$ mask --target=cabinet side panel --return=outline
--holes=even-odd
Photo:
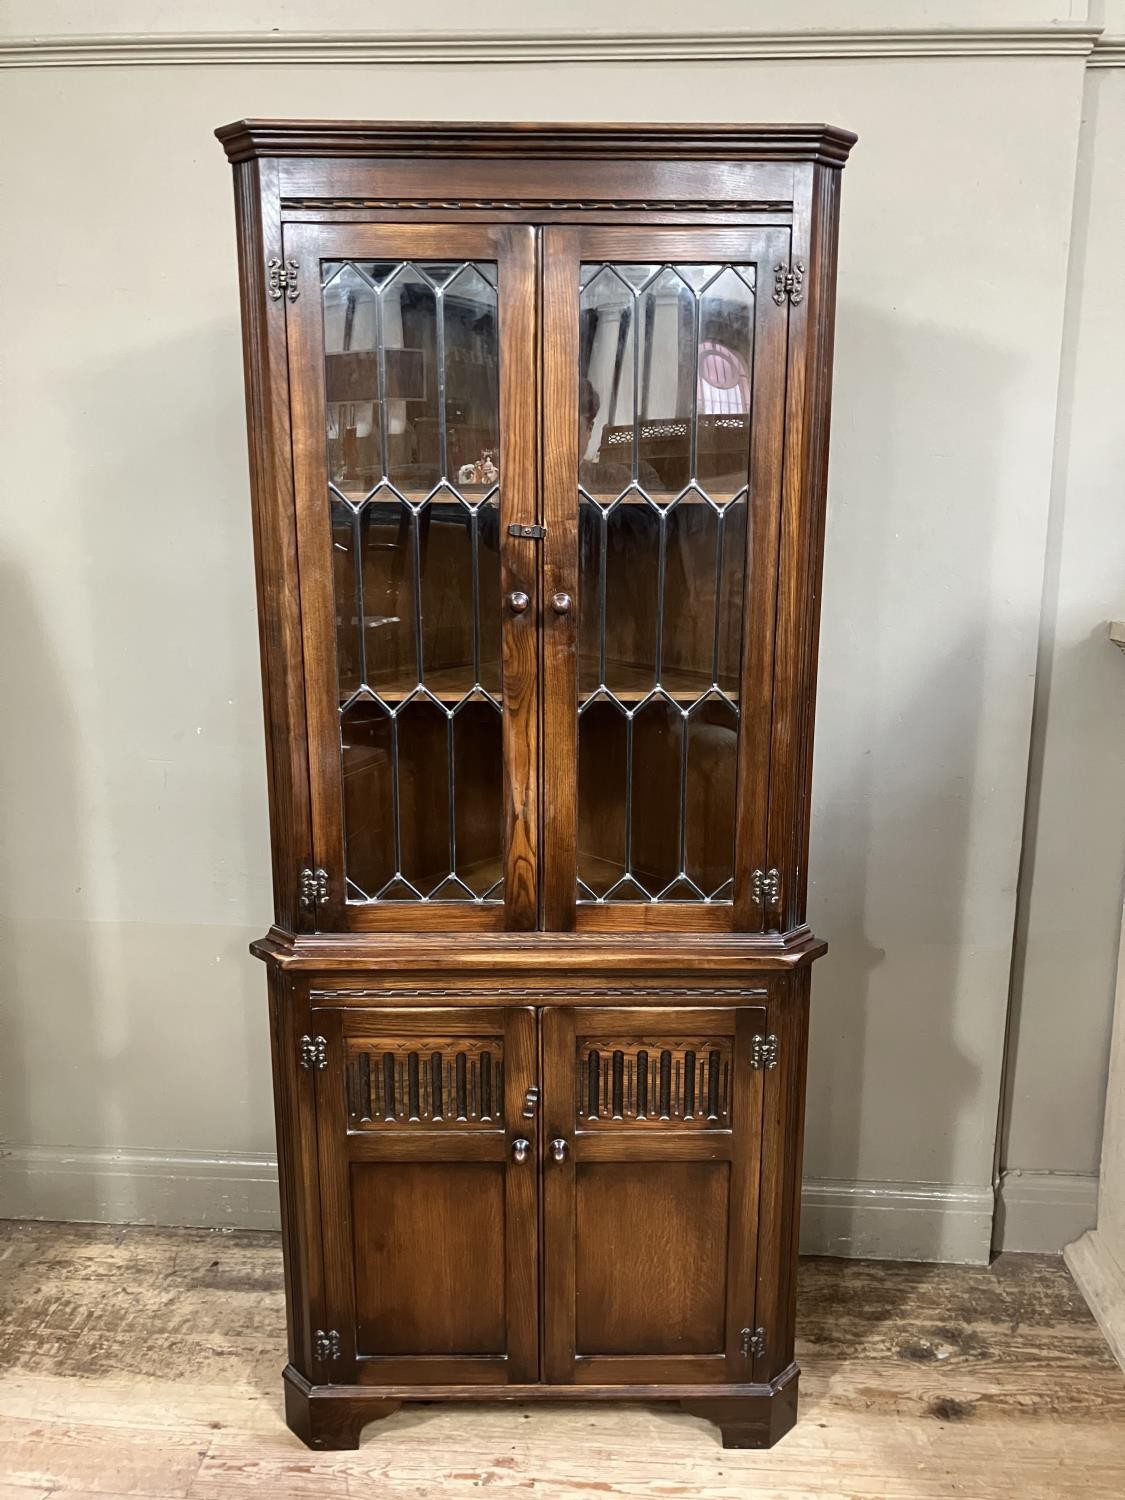
[[[309,1075],[298,1070],[294,1007],[297,1000],[289,981],[272,967],[269,973],[269,1004],[280,1200],[290,1363],[300,1370],[308,1370],[312,1324],[320,1304],[322,1276],[319,1219],[317,1211],[317,1149],[313,1093]]]
[[[292,482],[284,301],[271,301],[266,289],[267,259],[282,252],[276,163],[264,160],[240,163],[234,171],[249,458],[266,740],[275,916],[276,924],[295,931],[299,922],[298,871],[311,849],[303,671]]]
[[[789,385],[775,664],[775,683],[768,860],[782,875],[780,929],[789,930],[805,921],[813,738],[818,651],[831,395],[840,173],[837,168],[811,167],[808,190],[797,189],[792,257],[805,265],[804,298],[791,307]]]
[[[753,1379],[767,1383],[785,1370],[793,1359],[793,1323],[796,1284],[807,1040],[808,971],[779,985],[771,997],[767,1024],[771,1035],[777,1038],[777,1063],[764,1069],[764,1091],[759,1255],[755,1320],[765,1331],[765,1350],[754,1358]]]

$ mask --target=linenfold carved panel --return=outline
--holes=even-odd
[[[628,1126],[730,1129],[731,1041],[729,1037],[700,1037],[665,1039],[629,1037],[579,1039],[577,1053],[577,1115],[580,1129]]]
[[[491,1130],[503,1129],[503,1040],[499,1036],[447,1039],[430,1043],[412,1039],[351,1040],[348,1047],[346,1074],[349,1129],[361,1131],[388,1128],[479,1128]]]

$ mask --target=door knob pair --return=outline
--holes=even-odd
[[[520,1138],[513,1142],[513,1157],[516,1163],[522,1163],[527,1160],[531,1149],[530,1142],[525,1138]],[[567,1141],[560,1137],[551,1141],[550,1148],[553,1159],[557,1163],[562,1163],[566,1158],[568,1147]]]
[[[512,613],[519,614],[526,612],[530,604],[530,597],[524,590],[514,590],[508,594],[508,604]],[[567,592],[559,591],[551,594],[550,601],[552,610],[559,615],[567,615],[572,607],[572,597]]]

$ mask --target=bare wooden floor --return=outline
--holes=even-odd
[[[412,1407],[368,1429],[359,1453],[311,1454],[282,1425],[280,1373],[284,1358],[280,1253],[276,1237],[257,1234],[0,1223],[0,1500],[89,1495],[235,1500],[250,1496],[401,1500],[435,1496],[632,1497],[697,1497],[701,1500],[810,1500],[862,1496],[874,1500],[1125,1497],[1125,1383],[1061,1262],[1009,1256],[989,1270],[820,1260],[803,1264],[799,1316],[803,1411],[797,1429],[769,1453],[723,1451],[707,1422],[661,1407]]]

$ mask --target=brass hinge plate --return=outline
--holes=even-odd
[[[267,263],[267,292],[270,300],[279,301],[284,297],[291,302],[297,300],[299,293],[298,277],[299,273],[299,263],[294,259],[283,260],[278,257],[271,257]]]
[[[774,271],[774,284],[773,299],[776,305],[781,306],[788,299],[792,305],[799,305],[803,299],[803,286],[805,270],[803,263],[796,260],[790,268],[779,262]]]
[[[320,868],[303,867],[299,874],[299,903],[302,909],[312,911],[316,906],[328,904],[329,896],[329,879],[326,869]]]
[[[325,1070],[328,1064],[327,1041],[323,1035],[312,1036],[305,1034],[300,1037],[298,1045],[299,1065],[306,1070]]]
[[[772,867],[768,870],[754,869],[751,876],[751,894],[755,903],[768,908],[780,907],[781,901],[781,876],[778,868]]]
[[[779,1045],[777,1035],[772,1033],[766,1036],[757,1033],[752,1037],[750,1047],[750,1062],[752,1067],[756,1069],[771,1069],[777,1066],[779,1054]]]

